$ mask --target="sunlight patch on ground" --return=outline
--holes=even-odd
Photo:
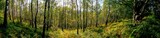
[[[52,38],[96,38],[109,37],[115,37],[116,35],[116,38],[119,34],[119,36],[123,36],[124,37],[125,35],[126,38],[129,36],[123,34],[126,34],[126,31],[129,30],[129,29],[130,28],[125,25],[126,21],[124,21],[120,22],[108,23],[108,25],[102,24],[98,25],[102,27],[93,27],[95,28],[91,27],[86,29],[85,32],[82,32],[82,29],[79,30],[79,34],[77,34],[77,29],[71,30],[66,30],[65,28],[63,32],[61,29],[59,29],[55,31],[49,31],[49,36]]]
[[[79,35],[77,34],[77,30],[67,30],[61,31],[63,30],[59,29],[56,31],[51,31],[49,32],[49,36],[52,38],[81,38],[82,36],[81,37],[82,33],[79,33]],[[79,30],[79,32],[80,32],[80,31]]]

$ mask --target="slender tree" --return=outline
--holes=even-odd
[[[38,10],[38,6],[39,8],[38,3],[40,1],[37,0],[37,4],[36,2],[37,7],[36,12],[35,19],[34,24],[35,22],[35,32],[37,28],[37,20]]]
[[[87,22],[86,17],[86,0],[83,0],[83,32],[85,31],[85,27],[87,26],[86,20]]]
[[[50,19],[49,21],[50,17],[49,19],[50,15],[50,0],[48,0],[48,9],[47,13],[48,11],[47,16],[47,30],[48,30],[50,23]]]
[[[77,20],[77,24],[76,22],[77,26],[77,34],[79,34],[79,29],[78,31],[79,27],[79,23],[78,14],[79,11],[78,8],[79,10],[78,5],[78,1],[76,0],[76,5],[77,7],[76,11],[77,10],[76,18]]]
[[[68,18],[67,14],[67,10],[68,12],[67,8],[69,8],[65,5],[68,3],[64,1],[66,0],[63,0],[63,7],[62,11],[63,17],[63,24],[64,26],[62,27],[66,29],[67,27],[67,16]]]
[[[50,22],[49,21],[50,25],[51,28],[53,22],[54,25],[56,23],[52,21],[54,20],[53,17],[53,12],[51,12],[50,15],[50,20],[49,18]],[[56,0],[53,0],[49,3],[52,3],[50,5],[53,10],[56,8],[55,1]],[[54,8],[54,6],[55,6],[55,7]],[[55,12],[56,12],[56,11],[55,10]]]
[[[105,24],[106,24],[107,26],[109,17],[110,11],[110,1],[108,0],[109,1],[108,4],[108,11]]]
[[[91,2],[91,11],[92,15],[90,16],[94,16],[93,11],[94,13],[94,3],[93,5],[94,1],[94,0],[89,1]],[[94,22],[93,21],[93,17],[91,17],[91,26]]]
[[[9,3],[9,0],[6,0],[6,3],[4,12],[4,16],[3,27],[6,28],[7,28],[7,15]]]
[[[96,0],[96,28],[98,25],[98,0]]]
[[[83,31],[84,33],[86,26],[87,28],[88,23],[87,25],[88,21],[88,12],[87,14],[88,10],[88,6],[87,8],[88,4],[88,0],[83,0]]]
[[[62,32],[63,30],[62,24],[64,23],[61,23],[62,21],[62,16],[61,12],[57,13],[59,14],[59,22],[58,26],[62,28]],[[57,9],[60,10],[62,9]]]
[[[79,11],[80,15],[79,19],[80,17],[81,26],[80,26],[82,30],[83,28],[83,20],[82,15],[83,17],[82,8],[82,0],[80,0],[80,13]]]
[[[85,30],[88,25],[88,14],[89,10],[88,12],[89,6],[89,0],[86,0],[86,3],[85,6],[86,4],[85,9],[86,7],[85,16],[86,16],[85,21],[86,21],[85,24]]]
[[[58,26],[61,27],[62,27],[62,22],[61,24],[62,19],[61,21],[62,17],[60,11],[59,14],[59,22]],[[62,30],[63,32],[63,27]]]
[[[12,21],[14,24],[15,15],[14,11],[15,13],[15,8],[16,8],[14,4],[15,4],[14,1],[15,0],[12,0],[11,7],[12,5]]]
[[[71,7],[72,5],[71,10],[71,19],[74,20],[74,15],[73,17],[74,13],[73,15],[74,11],[74,0],[71,0],[71,4],[72,2]],[[72,21],[71,23],[73,23]]]
[[[22,25],[22,13],[23,7],[22,9],[23,4],[23,0],[21,0],[20,3],[20,13],[19,11],[20,15],[19,13],[20,17],[20,25]]]
[[[66,7],[65,9],[65,29],[67,29],[67,17],[68,19],[67,13],[68,11]]]
[[[11,18],[11,10],[12,12],[11,7],[12,3],[11,5],[12,1],[10,0],[9,3],[10,3],[8,9],[9,9],[8,14],[9,20],[13,20]]]
[[[59,20],[63,20],[59,22],[63,22],[61,23],[62,31],[64,31],[64,0],[62,0],[62,13],[59,15],[61,15],[61,19]]]
[[[46,11],[48,0],[45,0],[45,5],[44,14],[44,18],[43,25],[44,23],[43,27],[42,38],[45,38],[45,34],[46,26]]]
[[[34,19],[33,14],[33,0],[31,0],[31,8],[30,6],[31,10],[31,24],[33,28],[33,23]]]

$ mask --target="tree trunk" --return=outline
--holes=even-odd
[[[105,23],[107,26],[108,23],[110,11],[110,2],[108,2],[108,13],[106,17],[106,21]]]
[[[48,0],[46,0],[45,3],[44,15],[44,19],[43,23],[44,23],[43,27],[42,38],[45,38],[45,34],[46,24],[46,11]]]
[[[83,16],[82,11],[81,7],[82,8],[81,4],[83,4],[81,2],[83,1],[80,1],[80,18],[79,16],[80,20],[81,24],[80,23],[81,26],[79,28],[83,29],[83,19],[81,17]]]
[[[33,0],[31,0],[31,19],[32,17],[31,22],[32,27],[34,27],[33,24],[34,19],[33,18]]]
[[[77,24],[76,22],[77,26],[77,34],[79,34],[79,29],[78,31],[79,27],[79,23],[78,22],[79,22],[78,15],[78,5],[77,0],[76,1],[77,10],[76,8],[77,12],[76,17],[77,20]]]
[[[37,1],[37,8],[35,18],[35,22],[34,20],[35,26],[35,32],[37,28],[37,20],[38,8],[38,0]]]
[[[65,29],[67,29],[67,17],[68,19],[67,14],[67,8],[65,11],[65,17],[66,15],[65,20]]]
[[[86,27],[85,22],[85,10],[86,12],[85,6],[86,8],[85,4],[85,0],[83,0],[83,27],[82,25],[83,29],[83,33],[85,30],[85,25]]]
[[[11,10],[12,12],[11,7],[11,3],[13,2],[9,1],[10,4],[9,5],[8,10],[9,8],[8,14],[9,20],[13,20],[11,18]]]
[[[23,8],[22,10],[23,0],[21,0],[20,5],[20,25],[22,25],[22,12]]]
[[[3,27],[6,28],[7,28],[7,16],[8,8],[7,8],[9,4],[9,0],[6,0],[6,3],[4,12],[4,16]]]
[[[147,16],[148,15],[144,15],[144,12],[146,8],[145,8],[147,4],[149,1],[150,0],[146,0],[140,1],[134,0],[133,11],[133,23],[136,23],[132,25],[136,26],[137,23],[141,22],[141,20],[145,17],[143,16]]]
[[[14,13],[15,15],[14,11],[15,13],[15,8],[14,3],[15,5],[14,0],[12,0],[12,22],[14,23],[15,16]]]
[[[85,14],[86,12],[85,17],[86,15],[85,22],[86,20],[85,25],[85,30],[87,28],[88,24],[88,2],[86,2],[86,8],[85,6],[86,9]]]
[[[96,28],[98,25],[98,0],[96,0]]]
[[[49,20],[50,14],[50,0],[48,0],[48,9],[47,20],[47,30],[49,29],[50,21],[52,20]]]
[[[93,14],[94,10],[93,12],[94,8],[93,2],[95,1],[91,0],[91,5],[92,3],[91,8],[91,12],[93,17],[94,16],[94,12]],[[95,18],[91,17],[91,25],[95,23],[94,22],[93,19]]]
[[[64,0],[63,0],[62,11],[61,15],[61,19],[62,21],[61,20],[62,24],[61,22],[62,31],[64,31]]]

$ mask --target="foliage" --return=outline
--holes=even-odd
[[[7,13],[7,23],[5,24],[8,24],[6,29],[5,30],[0,28],[0,38],[3,36],[7,38],[42,38],[42,30],[45,35],[45,37],[50,38],[160,38],[160,25],[159,12],[160,10],[158,9],[159,7],[159,2],[155,1],[149,1],[145,7],[145,2],[144,4],[144,8],[140,5],[145,1],[139,1],[135,2],[134,0],[73,0],[75,1],[67,0],[52,0],[48,2],[46,6],[44,5],[45,1],[46,0],[36,0],[32,1],[33,5],[34,6],[31,6],[31,2],[28,0],[9,0],[9,6],[5,6],[9,8],[6,13]],[[0,0],[0,26],[3,26],[3,20],[5,23],[4,18],[3,12],[7,10],[4,10],[5,4],[5,0]],[[139,17],[141,21],[138,21],[134,19],[136,18],[135,17],[139,19]],[[134,24],[135,21],[138,23],[136,24]],[[34,22],[36,22],[35,24],[31,24]],[[141,8],[138,8],[139,6]],[[38,27],[37,28],[37,29],[34,28]],[[46,10],[45,12],[43,11]],[[33,18],[36,17],[38,18]],[[137,8],[135,8],[136,6]],[[36,14],[37,12],[37,16]],[[76,2],[77,1],[79,2]],[[139,10],[136,10],[137,9]],[[138,12],[135,12],[136,11]],[[35,26],[37,27],[34,27]],[[46,28],[43,28],[44,27]]]
[[[143,22],[139,24],[137,28],[134,29],[133,33],[132,35],[131,33],[132,37],[139,38],[159,38],[160,36],[160,27],[159,29],[160,25],[159,27],[160,23],[160,20],[159,19],[155,19],[155,17],[153,16],[149,16],[147,17],[146,17],[144,21],[141,21]]]
[[[4,8],[5,3],[4,0],[0,0],[0,10],[3,10]],[[1,13],[1,12],[0,11],[0,13]]]
[[[39,28],[36,32],[34,29],[35,28],[32,28],[24,26],[19,26],[21,25],[17,22],[15,23],[9,23],[8,27],[7,27],[6,31],[2,31],[1,29],[0,33],[4,34],[2,33],[6,33],[8,35],[2,35],[3,37],[8,38],[23,38],[21,37],[26,38],[40,38],[41,36],[41,32]]]

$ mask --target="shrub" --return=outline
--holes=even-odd
[[[139,24],[137,28],[135,28],[131,35],[131,37],[142,38],[160,38],[160,27],[159,29],[160,25],[160,20],[159,19],[155,19],[155,17],[153,16],[149,16],[147,17]]]

